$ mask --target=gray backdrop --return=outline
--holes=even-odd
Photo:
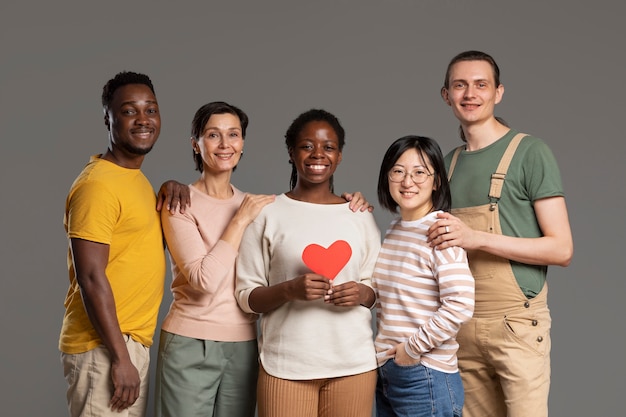
[[[622,415],[626,365],[623,355],[624,277],[619,259],[624,232],[624,102],[625,96],[623,10],[617,1],[571,2],[566,0],[513,2],[489,0],[271,1],[214,1],[2,2],[0,9],[0,160],[2,200],[0,204],[2,289],[0,293],[1,377],[0,402],[3,416],[65,416],[65,387],[57,347],[67,283],[66,240],[61,222],[67,189],[91,154],[104,152],[107,142],[100,101],[101,86],[119,70],[143,71],[152,77],[161,106],[163,126],[159,141],[143,166],[156,189],[166,178],[188,183],[195,179],[189,141],[189,125],[196,108],[209,101],[224,100],[242,107],[251,117],[244,159],[232,180],[241,190],[276,194],[287,190],[290,170],[283,142],[283,133],[297,113],[319,106],[337,114],[348,132],[343,162],[336,175],[337,191],[361,190],[376,205],[376,181],[382,154],[392,140],[409,133],[433,136],[446,152],[458,144],[457,123],[438,95],[448,60],[463,49],[480,49],[492,54],[500,64],[506,93],[496,112],[515,127],[545,139],[557,156],[562,172],[575,243],[575,257],[569,268],[550,267],[550,304],[553,315],[553,379],[550,407],[552,417]],[[374,212],[383,232],[391,217],[378,206]],[[163,318],[171,299],[168,290],[160,312]]]

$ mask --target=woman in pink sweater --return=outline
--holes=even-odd
[[[233,295],[235,278],[234,267],[243,232],[264,206],[274,201],[274,196],[245,194],[231,184],[231,176],[242,155],[248,119],[247,115],[238,108],[223,102],[213,102],[200,107],[192,122],[191,144],[196,168],[202,175],[189,186],[192,204],[181,214],[162,211],[162,224],[171,260],[173,301],[162,326],[157,363],[155,412],[157,416],[184,416],[199,415],[233,417],[253,417],[255,410],[255,391],[258,368],[257,364],[256,315],[241,312]]]

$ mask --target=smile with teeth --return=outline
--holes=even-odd
[[[229,153],[225,154],[215,154],[216,157],[222,159],[230,159],[228,158],[232,157],[233,153]]]
[[[315,164],[317,165],[307,165],[307,168],[313,171],[322,171],[326,169],[328,167],[325,165],[319,165]]]
[[[148,137],[152,135],[154,131],[150,130],[143,129],[141,130],[137,130],[133,132],[133,135],[143,137]]]

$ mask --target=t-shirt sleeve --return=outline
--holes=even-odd
[[[72,192],[68,200],[67,209],[67,224],[68,236],[71,238],[78,238],[104,244],[111,244],[112,237],[115,226],[120,215],[120,205],[116,196],[102,183],[98,181],[87,181],[78,185]]]
[[[526,188],[528,192],[528,197],[530,201],[535,201],[544,198],[560,196],[564,195],[561,177],[557,162],[553,153],[546,143],[540,140],[535,140],[529,147],[525,155],[524,172],[524,176],[526,180]]]

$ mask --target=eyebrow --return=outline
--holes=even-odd
[[[479,78],[477,79],[468,80],[464,79],[455,79],[451,80],[450,84],[454,83],[459,82],[467,83],[474,82],[489,82],[489,80],[484,78]]]
[[[209,126],[205,128],[205,132],[207,130],[221,130],[219,127],[215,126]],[[225,129],[228,130],[242,130],[242,128],[240,127],[229,127]]]
[[[141,102],[144,102],[148,104],[157,104],[158,106],[158,102],[155,100],[129,100],[121,103],[121,105],[134,105]]]
[[[428,167],[424,165],[420,164],[418,165],[413,165],[412,168],[423,168],[428,169]],[[398,167],[405,168],[405,166],[397,163],[392,166],[394,167]]]

